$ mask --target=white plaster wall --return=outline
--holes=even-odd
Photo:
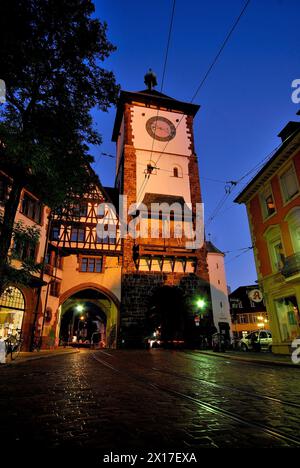
[[[218,329],[218,322],[226,322],[230,324],[230,328],[232,328],[228,297],[226,276],[224,260],[224,255],[217,253],[207,253],[207,259],[209,274],[212,303],[214,323]],[[220,303],[222,302],[222,308]]]
[[[191,203],[190,192],[190,184],[188,172],[188,157],[184,156],[180,156],[168,153],[162,155],[158,161],[159,154],[155,154],[150,151],[136,150],[137,196],[137,202],[141,202],[143,200],[145,193],[154,193],[183,196],[186,203]],[[156,165],[159,169],[153,171],[146,184],[145,183],[145,172],[149,163],[153,166]],[[179,167],[182,173],[182,177],[173,177],[173,166]]]

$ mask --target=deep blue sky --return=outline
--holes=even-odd
[[[300,0],[252,0],[215,67],[195,100],[201,107],[194,124],[196,147],[198,156],[203,197],[207,219],[224,193],[224,184],[203,179],[233,180],[239,178],[264,158],[279,142],[277,135],[287,121],[297,119],[296,113],[299,107],[291,102],[291,82],[300,76]],[[143,77],[149,66],[156,72],[160,86],[172,5],[172,0],[96,0],[96,16],[108,23],[108,37],[117,47],[117,51],[104,63],[105,67],[113,70],[123,90],[144,90]],[[163,92],[179,100],[189,101],[245,2],[244,0],[177,0],[169,55]],[[245,207],[232,203],[233,198],[243,187],[244,182],[238,186],[213,222],[209,226],[207,232],[211,233],[211,239],[222,251],[236,251],[226,255],[226,267],[228,284],[233,290],[240,285],[251,284],[257,279],[252,252],[233,258],[240,253],[236,250],[251,245]],[[103,145],[94,151],[95,166],[103,185],[114,185],[115,160],[100,155],[101,151],[114,154],[115,148],[111,138],[115,112],[113,107],[108,114],[94,112],[98,128],[103,137]]]

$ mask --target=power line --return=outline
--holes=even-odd
[[[298,128],[282,142],[278,145],[250,170],[248,171],[238,179],[230,182],[235,185],[231,189],[227,197],[223,196],[221,200],[218,204],[216,208],[214,209],[213,213],[208,220],[206,226],[214,219],[215,219],[218,214],[227,201],[230,195],[242,181],[256,171],[257,172],[267,163],[282,146],[298,132]],[[223,213],[228,210],[224,210]],[[248,182],[244,185],[246,186]]]
[[[225,263],[226,266],[227,264],[232,262],[233,261],[234,261],[246,253],[251,252],[249,251],[253,250],[253,247],[252,246],[248,248],[241,253],[233,257],[226,262]]]
[[[167,64],[171,39],[172,31],[173,27],[173,23],[175,11],[176,0],[173,0],[170,23],[169,28],[167,42],[166,50],[163,68],[161,87],[160,91],[162,92],[164,83]],[[150,177],[151,173],[149,173],[147,178],[147,176],[146,176],[144,181],[140,188],[138,193],[136,197],[137,201],[144,189]],[[159,109],[157,109],[155,127],[152,139],[152,143],[150,159],[151,159],[153,151],[154,145],[154,137],[156,130],[157,122],[157,118],[159,114]]]
[[[199,91],[205,82],[210,73],[218,59],[222,53],[232,34],[238,24],[240,20],[247,8],[251,0],[247,0],[244,6],[239,15],[233,24],[233,25],[226,36],[219,50],[200,83],[198,87],[192,97],[190,101],[192,103],[197,95]],[[158,158],[155,163],[156,167],[160,159],[164,153],[169,143],[169,140],[164,147]],[[176,127],[176,131],[185,116],[184,114],[183,114]],[[148,183],[146,183],[143,190],[144,190],[147,184]]]
[[[230,196],[232,192],[232,190],[236,187],[237,183],[236,181],[229,181],[225,186],[225,193],[213,211],[211,215],[208,219],[207,223],[205,225],[206,228],[213,220],[217,216],[221,209],[224,205]]]
[[[239,252],[243,251],[241,252],[246,251],[252,249],[252,246],[248,247],[250,246],[242,248],[236,249],[231,250],[222,252],[225,254],[236,252],[240,251]]]
[[[222,53],[232,34],[237,26],[239,22],[246,10],[251,0],[247,0],[244,6],[233,25],[228,33],[219,50],[208,69],[201,81],[191,100],[191,104],[193,102],[209,75],[217,61]]]
[[[202,176],[198,177],[202,180],[204,180],[222,184],[229,184],[233,181],[228,181],[224,180],[209,178]],[[167,172],[173,174],[173,170],[168,169],[164,169],[160,167],[153,167],[150,160],[149,162],[146,166],[151,165],[151,168],[154,170],[162,171],[163,172]],[[145,167],[145,163],[141,163],[137,162],[137,165]],[[182,173],[182,176],[187,176],[190,174],[188,173]],[[146,173],[147,169],[145,169],[144,173]]]
[[[162,79],[161,86],[161,93],[163,89],[167,63],[169,51],[170,44],[172,31],[173,25],[174,16],[175,10],[176,0],[173,0],[173,5],[172,10],[170,23],[168,35],[166,51],[163,69]]]

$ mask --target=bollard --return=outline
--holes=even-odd
[[[0,364],[5,364],[6,362],[6,347],[5,342],[2,338],[0,341]]]

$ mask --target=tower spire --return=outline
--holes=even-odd
[[[149,70],[145,75],[144,78],[144,82],[149,90],[152,90],[153,88],[153,87],[157,86],[157,79],[156,75],[152,70],[150,67]]]

